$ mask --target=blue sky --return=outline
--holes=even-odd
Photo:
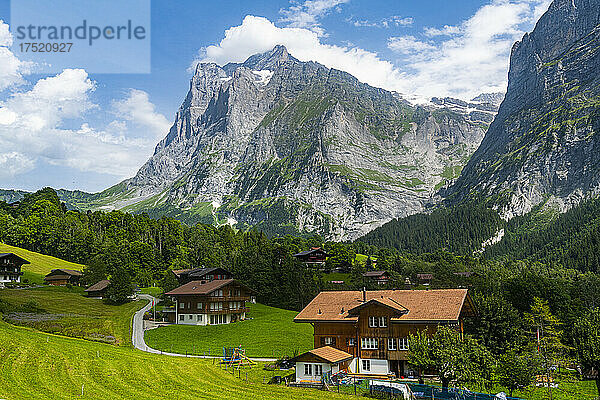
[[[151,74],[91,74],[75,64],[53,74],[36,74],[36,65],[26,61],[10,44],[10,1],[0,0],[0,100],[0,187],[33,190],[46,186],[97,192],[133,175],[152,153],[157,142],[165,136],[177,110],[186,95],[194,63],[204,61],[225,62],[242,60],[254,53],[267,50],[277,44],[286,44],[291,54],[302,60],[312,59],[328,66],[348,71],[367,83],[399,92],[416,102],[425,102],[432,96],[451,96],[469,99],[480,92],[504,91],[511,44],[533,28],[535,21],[548,8],[549,0],[386,0],[230,1],[151,1]]]

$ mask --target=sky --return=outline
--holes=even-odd
[[[12,45],[16,42],[16,31],[11,25],[11,5],[9,0],[0,0],[0,188],[34,190],[47,186],[97,192],[133,176],[152,154],[157,143],[166,135],[187,92],[195,64],[199,62],[240,62],[253,54],[266,51],[278,44],[284,44],[293,56],[303,61],[312,60],[350,73],[368,84],[401,93],[417,102],[424,102],[433,96],[451,96],[467,100],[483,92],[502,92],[506,89],[510,51],[514,42],[533,29],[536,21],[548,8],[550,0],[258,0],[218,0],[151,0],[150,58],[149,73],[93,73],[75,62],[51,73],[43,73],[43,66],[28,58]]]

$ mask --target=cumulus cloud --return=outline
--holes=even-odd
[[[342,4],[349,2],[349,0],[308,0],[303,3],[294,5],[286,9],[281,9],[280,12],[281,16],[280,21],[288,27],[308,29],[316,33],[320,36],[324,36],[325,32],[318,21],[333,9],[335,9]]]
[[[30,90],[14,93],[6,100],[0,103],[0,148],[11,149],[9,153],[0,154],[0,168],[5,176],[12,176],[29,171],[34,168],[36,161],[42,160],[52,165],[66,166],[81,171],[91,171],[123,178],[131,176],[151,154],[159,134],[165,135],[169,125],[165,117],[157,113],[146,92],[131,89],[124,99],[113,102],[114,120],[103,127],[92,127],[86,123],[76,123],[86,117],[90,110],[98,111],[99,107],[89,99],[97,86],[82,69],[68,69],[57,75],[39,80]],[[65,128],[70,125],[76,128]]]
[[[306,17],[300,18],[293,24],[291,18],[287,19],[288,26],[279,27],[264,17],[246,16],[241,24],[227,29],[220,43],[201,49],[196,63],[200,61],[215,62],[222,65],[228,62],[242,62],[252,54],[268,51],[278,44],[284,44],[293,56],[303,61],[311,60],[352,74],[362,81],[375,86],[408,94],[411,98],[423,100],[433,96],[453,96],[467,99],[482,92],[496,92],[505,90],[510,50],[514,42],[520,39],[524,32],[531,29],[535,21],[548,7],[551,0],[493,0],[481,8],[472,16],[456,26],[428,27],[420,34],[390,37],[387,44],[390,50],[396,53],[398,57],[393,63],[384,59],[376,53],[351,45],[342,46],[322,43],[320,34],[308,21],[317,21]],[[293,7],[299,16],[308,2]],[[332,5],[336,0],[323,2]],[[324,15],[314,12],[309,15]]]
[[[0,91],[4,90],[8,88],[22,84],[25,82],[23,75],[29,73],[33,66],[33,63],[20,61],[11,51],[9,47],[13,44],[13,39],[9,29],[9,25],[0,19]]]

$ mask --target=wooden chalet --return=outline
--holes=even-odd
[[[30,262],[20,257],[13,253],[0,253],[0,287],[4,287],[5,283],[21,283],[21,277],[23,274],[22,269],[22,265],[30,264]]]
[[[475,309],[466,289],[444,289],[442,290],[387,290],[365,291],[341,291],[321,292],[295,317],[294,322],[312,324],[314,328],[314,348],[330,346],[350,354],[354,357],[348,366],[348,372],[356,374],[386,376],[392,374],[396,376],[416,376],[408,362],[408,335],[424,330],[432,335],[442,325],[453,327],[462,332],[464,318],[475,316]]]
[[[68,284],[75,286],[80,286],[80,280],[83,275],[81,271],[65,269],[54,269],[49,273],[44,278],[45,283],[55,286],[65,286]]]
[[[228,270],[218,267],[213,268],[201,268],[178,270],[174,270],[172,271],[181,286],[182,285],[194,281],[199,281],[205,283],[214,280],[219,280],[232,279],[232,274]]]
[[[335,374],[342,370],[347,369],[349,364],[353,359],[353,355],[346,352],[330,346],[319,347],[297,356],[289,361],[295,363],[296,383],[307,384],[320,384],[325,376]]]
[[[316,247],[309,250],[303,251],[299,253],[292,255],[297,259],[302,262],[311,265],[316,265],[320,266],[324,265],[327,257],[329,257],[329,254],[325,252],[322,248]]]
[[[425,285],[429,285],[433,280],[434,279],[434,275],[431,273],[418,273],[416,277],[417,277],[417,281]]]
[[[378,284],[383,285],[388,283],[390,279],[390,277],[388,271],[380,270],[382,271],[368,271],[362,274],[364,278],[377,283]]]
[[[226,324],[245,319],[247,310],[246,302],[253,301],[254,291],[241,283],[233,279],[223,279],[208,281],[195,281],[189,282],[165,294],[172,297],[176,303],[173,312],[166,311],[169,321],[177,324],[198,325],[207,325]]]
[[[102,299],[106,297],[106,292],[110,285],[111,284],[109,280],[102,280],[84,290],[85,294],[86,292],[87,297],[99,299]]]

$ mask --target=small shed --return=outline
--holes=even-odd
[[[111,283],[109,280],[102,280],[91,286],[86,289],[85,290],[86,295],[91,298],[102,299],[106,296],[106,292],[109,287]]]
[[[295,363],[296,375],[296,383],[305,383],[309,384],[320,383],[324,376],[336,374],[341,370],[347,369],[349,362],[353,359],[352,355],[348,353],[330,346],[324,346],[309,351],[297,356],[289,361]]]
[[[57,286],[64,286],[70,284],[74,286],[78,286],[80,284],[80,280],[83,275],[81,271],[65,269],[54,269],[44,277],[44,280],[47,284]]]

